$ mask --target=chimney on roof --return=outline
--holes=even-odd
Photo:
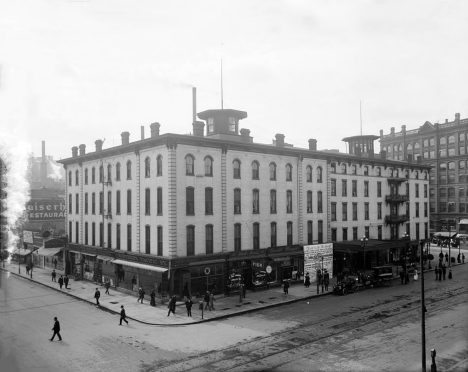
[[[154,138],[159,136],[160,126],[161,125],[157,122],[150,124],[151,132],[151,138]]]
[[[103,141],[99,139],[95,141],[96,151],[97,152],[98,152],[102,151]]]
[[[459,125],[460,121],[460,113],[456,113],[455,116],[455,121],[456,125]]]
[[[144,130],[144,126],[141,126],[141,140],[144,140],[145,139]]]
[[[194,121],[192,125],[193,125],[193,135],[197,137],[204,137],[204,126],[205,126],[204,122],[200,121]]]
[[[448,123],[448,119],[445,119],[445,123]]]
[[[240,129],[241,137],[241,142],[250,143],[251,141],[250,134],[250,130],[245,128],[241,128],[243,129]]]
[[[73,147],[72,148],[72,157],[77,157],[78,155],[78,148],[79,147],[75,146]]]
[[[279,147],[284,147],[284,140],[285,136],[282,134],[276,134],[276,146]]]
[[[382,140],[384,133],[383,135],[383,130],[380,130],[380,137]]]
[[[79,154],[80,156],[85,155],[86,144],[85,146],[85,144],[81,144],[80,146],[79,144]]]
[[[402,125],[401,130],[402,134],[405,135],[406,133],[406,125]]]
[[[121,135],[122,141],[122,145],[125,145],[129,144],[129,138],[130,134],[127,130],[126,132],[122,132]]]
[[[387,152],[385,150],[381,150],[380,152],[380,156],[382,160],[383,159],[385,160],[387,157]]]
[[[391,129],[391,133],[390,133],[393,138],[395,135],[395,128],[393,127],[389,128]]]
[[[311,150],[316,151],[317,149],[317,140],[315,139],[310,139],[308,140],[309,146],[309,150]]]

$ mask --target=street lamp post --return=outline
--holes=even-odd
[[[322,277],[322,293],[324,293],[324,278],[323,280],[324,276],[323,263],[323,256],[322,254],[321,259]]]
[[[429,263],[429,269],[431,269],[431,260],[429,259],[430,249],[430,241],[427,241],[427,256]]]
[[[409,245],[408,241],[410,238],[410,237],[407,232],[405,232],[402,237],[402,238],[405,242],[404,263],[404,266],[403,271],[406,272],[406,259],[408,252]]]
[[[421,332],[422,354],[422,372],[426,372],[426,357],[425,328],[425,315],[426,309],[425,305],[424,282],[424,270],[422,269],[423,261],[423,252],[424,242],[421,242],[420,247],[420,259],[421,275],[420,280],[421,278]]]
[[[366,251],[366,247],[368,240],[368,238],[364,235],[361,239],[361,246],[363,249],[363,258],[364,256],[363,265],[363,270],[364,276],[366,273],[366,262],[365,257]]]

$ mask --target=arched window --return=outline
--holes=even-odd
[[[252,164],[252,179],[254,180],[258,180],[259,178],[259,163],[257,161],[253,161]]]
[[[356,165],[352,165],[352,174],[355,175],[357,174],[357,166]]]
[[[127,226],[127,251],[131,251],[132,249],[132,226],[133,225],[129,224]]]
[[[116,214],[120,214],[121,212],[121,192],[122,191],[118,190],[116,192]]]
[[[158,232],[157,239],[157,248],[158,250],[157,255],[159,256],[163,256],[163,228],[162,226],[158,226],[157,229],[157,234]]]
[[[269,167],[270,175],[270,180],[276,180],[276,164],[274,163],[270,163]]]
[[[192,187],[187,187],[186,190],[186,215],[194,215],[194,188]]]
[[[432,147],[435,145],[435,139],[433,138],[432,137],[429,141],[429,146]]]
[[[121,249],[121,226],[120,224],[116,224],[116,249],[119,250]]]
[[[116,180],[119,181],[120,181],[121,177],[121,164],[118,162],[116,165]]]
[[[69,207],[68,214],[71,214],[72,212],[72,194],[69,194]]]
[[[451,144],[455,143],[455,137],[454,135],[450,135],[448,138],[448,143]]]
[[[320,220],[318,222],[318,243],[321,244],[323,243],[323,222],[324,221]]]
[[[205,164],[205,176],[213,176],[213,160],[211,157],[207,156],[204,160]]]
[[[72,186],[72,173],[70,170],[68,173],[68,180],[69,182],[68,181],[69,186]]]
[[[150,177],[151,173],[151,167],[150,169],[151,162],[149,157],[146,157],[145,160],[145,176],[146,178]]]
[[[89,184],[88,183],[88,170],[86,167],[84,174],[85,178],[84,176],[85,179],[84,180],[85,185]]]
[[[160,154],[157,158],[157,176],[162,176],[162,157]]]
[[[336,173],[336,163],[331,163],[331,173]]]
[[[234,251],[241,251],[242,247],[241,246],[241,225],[240,223],[236,223],[234,226]]]
[[[423,147],[428,147],[429,145],[429,141],[428,140],[424,140],[423,143]]]
[[[146,225],[145,228],[145,253],[147,254],[151,254],[151,230],[149,225]]]
[[[151,207],[151,195],[150,190],[151,189],[147,188],[145,190],[145,215],[150,215]]]
[[[233,177],[237,179],[240,179],[241,177],[241,164],[239,160],[235,159],[233,162]]]
[[[318,183],[322,183],[322,167],[318,166],[320,167],[317,167],[317,181]]]
[[[209,187],[205,188],[205,214],[208,215],[212,215],[213,213],[213,189]]]
[[[420,150],[420,146],[419,142],[416,142],[414,145],[414,150],[416,151]]]
[[[439,197],[446,197],[447,195],[447,189],[443,188],[440,188],[439,191]]]
[[[79,172],[77,169],[75,172],[75,185],[79,186],[77,185],[79,185]]]
[[[253,208],[252,213],[254,213],[255,214],[260,212],[259,205],[259,195],[260,193],[258,189],[253,189],[252,200],[252,204]]]
[[[253,239],[253,249],[259,249],[260,247],[260,224],[258,223],[253,223],[253,235],[252,233]]]
[[[441,137],[439,140],[439,145],[445,145],[447,144],[447,140],[446,137]]]
[[[130,160],[126,162],[127,170],[127,180],[130,180],[132,177],[131,170],[132,172],[132,164]]]
[[[108,164],[107,169],[107,182],[111,182],[112,180],[112,168],[111,164]]]
[[[292,202],[292,192],[291,190],[287,190],[286,193],[286,213],[292,213],[293,209]]]
[[[277,245],[277,226],[276,222],[271,222],[270,225],[271,247],[276,247]]]
[[[76,197],[75,212],[77,214],[79,214],[79,195],[77,192]]]
[[[112,214],[112,192],[110,191],[108,191],[107,210],[107,214],[110,215]]]
[[[103,183],[104,179],[104,169],[102,165],[100,165],[99,170],[99,183]]]
[[[270,190],[270,213],[276,213],[277,209],[276,206],[277,206],[276,199],[276,190]]]
[[[213,252],[213,225],[209,224],[207,225],[205,225],[205,236],[206,254],[212,254]]]
[[[306,172],[307,182],[312,182],[312,168],[310,165],[306,167]]]
[[[407,151],[412,151],[413,149],[413,147],[411,143],[410,142],[407,146]]]
[[[132,192],[131,190],[127,190],[127,213],[129,216],[132,212]]]
[[[292,246],[293,242],[293,237],[292,233],[293,229],[293,224],[290,220],[288,223],[287,221],[287,246],[290,247]]]
[[[312,208],[313,203],[312,196],[312,191],[307,191],[307,213],[312,213],[313,209]]]
[[[292,166],[289,164],[287,164],[286,167],[286,181],[292,181]]]
[[[188,155],[185,157],[186,167],[186,175],[194,175],[194,158],[192,155]]]
[[[364,166],[363,168],[364,174],[365,176],[369,175],[369,170],[368,166]]]
[[[323,208],[322,195],[322,191],[318,191],[317,194],[317,212],[319,213],[323,213]]]
[[[240,214],[241,212],[241,190],[237,188],[235,189],[234,190],[234,213],[236,214]]]
[[[186,227],[186,234],[187,242],[186,246],[187,250],[187,256],[191,256],[195,255],[195,227],[196,226],[190,225]]]
[[[347,172],[347,167],[345,163],[343,163],[342,162],[341,167],[342,174],[346,174]]]

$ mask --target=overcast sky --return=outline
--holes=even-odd
[[[192,85],[198,89],[198,112],[221,107],[220,63],[223,59],[224,107],[247,111],[248,117],[239,126],[250,129],[255,142],[270,143],[277,133],[284,133],[286,142],[308,148],[308,138],[318,139],[318,149],[346,149],[341,138],[360,134],[360,100],[362,104],[363,133],[379,135],[379,129],[388,134],[393,125],[398,132],[404,124],[409,130],[420,126],[427,120],[433,123],[453,119],[458,111],[463,119],[468,117],[468,1],[397,0],[387,1],[281,1],[277,0],[245,1],[66,0],[0,0],[0,136],[11,144],[23,140],[37,156],[41,156],[41,141],[46,140],[47,153],[57,159],[71,157],[71,147],[84,143],[88,152],[95,151],[95,140],[106,138],[104,148],[120,145],[122,131],[130,131],[130,141],[140,140],[140,126],[145,126],[146,137],[150,136],[150,123],[161,123],[161,133],[188,133],[192,131]]]

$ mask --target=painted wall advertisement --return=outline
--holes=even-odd
[[[303,247],[304,249],[304,273],[309,272],[311,282],[316,282],[316,273],[318,269],[322,270],[322,256],[323,258],[323,269],[328,271],[331,279],[333,276],[333,243],[326,244],[308,245]]]
[[[27,217],[30,222],[49,221],[63,221],[66,216],[66,205],[62,199],[38,199],[32,200],[27,204]]]

